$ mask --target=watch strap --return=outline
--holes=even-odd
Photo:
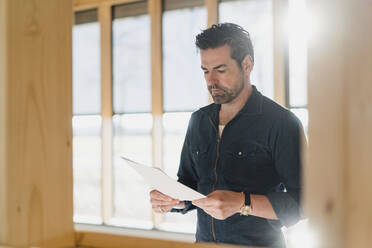
[[[245,197],[245,201],[244,205],[249,206],[251,206],[251,203],[250,192],[245,191],[243,192]]]

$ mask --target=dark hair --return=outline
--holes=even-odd
[[[250,37],[249,32],[245,30],[240,26],[236,24],[230,23],[221,23],[219,24],[214,24],[209,28],[204,30],[199,34],[196,37],[195,45],[201,50],[205,50],[209,48],[216,48],[228,44],[231,50],[231,58],[237,61],[239,67],[241,67],[241,63],[246,56],[249,55],[252,57],[252,61],[254,64],[254,55],[253,46]]]

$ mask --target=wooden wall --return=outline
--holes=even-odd
[[[309,146],[308,163],[305,173],[305,199],[307,211],[312,227],[319,239],[320,247],[356,247],[360,248],[372,246],[372,151],[372,14],[372,0],[343,0],[335,1],[313,0],[308,2],[308,6],[312,12],[312,22],[316,24],[317,31],[310,38],[308,54],[309,124]]]
[[[72,1],[48,0],[0,0],[1,11],[0,46],[1,51],[0,74],[1,103],[0,114],[0,159],[1,164],[0,185],[0,245],[21,246],[65,247],[74,245],[72,190],[72,77]]]
[[[5,168],[5,153],[6,155],[5,146],[5,119],[5,115],[6,105],[5,107],[6,99],[6,82],[6,72],[5,61],[6,56],[5,31],[6,26],[5,19],[6,21],[5,10],[5,1],[0,0],[0,229],[5,231],[0,231],[0,240],[4,240],[6,236],[5,227],[5,219],[6,214],[5,209],[6,206],[5,201],[6,197],[5,186],[5,180],[1,175],[4,175],[6,173]]]
[[[107,234],[74,233],[72,217],[73,213],[72,196],[72,132],[71,128],[72,108],[72,75],[71,54],[72,0],[0,0],[0,245],[21,246],[65,247],[77,244],[100,247],[109,244],[102,241],[112,240],[112,246],[121,246],[122,242],[132,245],[144,245],[149,240],[126,237],[114,237]],[[313,13],[312,23],[317,24],[318,31],[309,38],[308,64],[309,108],[309,147],[307,163],[304,174],[306,212],[321,247],[370,247],[372,243],[372,187],[370,181],[372,177],[372,94],[372,0],[308,0],[308,7]],[[151,244],[158,247],[164,246],[166,241],[158,242],[151,240]],[[177,246],[177,243],[167,242],[168,247]]]

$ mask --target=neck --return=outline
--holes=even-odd
[[[251,94],[253,90],[252,86],[248,83],[247,85],[246,83],[240,94],[234,99],[230,102],[225,104],[221,104],[221,111],[225,113],[233,113],[237,114],[244,106]]]
[[[246,84],[241,92],[234,100],[230,102],[225,104],[221,104],[221,108],[219,114],[220,124],[222,125],[226,125],[230,120],[234,118],[237,113],[242,109],[250,96],[253,90],[252,86],[250,84]]]

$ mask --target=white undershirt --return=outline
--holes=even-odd
[[[226,125],[219,125],[219,135],[221,138],[223,130],[225,126]]]

